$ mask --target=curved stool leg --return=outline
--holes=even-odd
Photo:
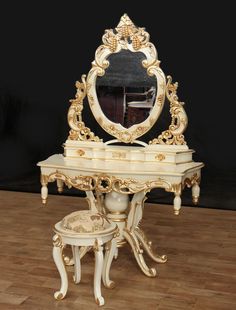
[[[54,299],[60,300],[64,298],[67,292],[68,288],[68,279],[67,274],[64,263],[62,255],[62,251],[63,247],[62,241],[60,236],[56,234],[53,238],[53,258],[60,275],[61,279],[61,287],[59,291],[55,292],[54,297],[56,298]]]
[[[115,261],[118,257],[118,253],[119,253],[118,247],[116,247],[114,255],[114,256]]]
[[[101,295],[101,279],[103,267],[103,248],[101,245],[100,246],[98,241],[96,238],[94,246],[95,259],[95,263],[94,282],[94,294],[96,303],[100,306],[104,305],[104,299]]]
[[[80,282],[81,278],[81,270],[80,255],[80,251],[78,246],[72,246],[72,249],[74,261],[74,274],[73,278],[75,283],[78,284]]]
[[[109,277],[109,274],[112,261],[116,253],[116,239],[114,238],[106,244],[106,250],[104,263],[102,277],[104,286],[108,288],[114,288],[115,284],[115,282],[111,281]]]

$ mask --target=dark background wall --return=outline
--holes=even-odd
[[[67,118],[68,100],[74,97],[75,91],[74,82],[89,71],[95,50],[101,43],[101,38],[106,28],[115,28],[122,14],[127,13],[136,25],[145,27],[151,36],[151,40],[157,48],[162,68],[166,75],[171,74],[174,80],[179,82],[179,98],[186,103],[185,107],[189,118],[189,125],[185,134],[189,146],[197,151],[193,159],[205,162],[206,166],[203,171],[202,184],[202,198],[199,206],[231,209],[235,209],[236,173],[236,165],[234,149],[236,126],[234,110],[234,90],[233,79],[235,54],[233,50],[234,32],[233,24],[234,19],[230,1],[225,1],[223,5],[215,2],[207,6],[205,2],[196,1],[160,2],[146,1],[141,5],[141,1],[103,1],[86,3],[79,1],[7,1],[0,9],[0,142],[0,189],[27,191],[36,192],[40,190],[39,173],[36,163],[54,153],[63,153],[62,145],[68,134]],[[154,191],[148,198],[155,202],[171,202],[171,197],[163,192]],[[189,204],[190,200],[186,197],[183,204]],[[51,186],[50,190],[53,194],[56,190]],[[70,194],[77,194],[73,190]]]

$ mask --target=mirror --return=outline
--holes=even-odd
[[[123,127],[128,128],[135,124],[139,124],[147,119],[153,107],[155,101],[157,85],[156,78],[154,77],[148,76],[146,69],[142,66],[142,61],[145,60],[145,56],[142,52],[133,53],[128,50],[122,50],[118,53],[112,54],[106,59],[109,61],[109,65],[103,76],[97,78],[96,85],[97,98],[100,106],[105,116],[112,122],[121,124]]]
[[[92,112],[99,125],[107,132],[121,142],[128,143],[132,143],[139,137],[145,134],[156,122],[162,110],[165,98],[166,82],[164,73],[159,66],[159,62],[155,46],[149,40],[149,35],[144,28],[137,28],[125,13],[115,29],[106,30],[102,39],[104,43],[97,48],[95,55],[95,59],[92,64],[92,67],[88,74],[86,84],[88,101]]]
[[[68,140],[79,141],[102,142],[101,137],[95,134],[100,130],[97,128],[92,130],[84,124],[82,114],[87,110],[88,106],[84,106],[83,99],[87,96],[89,107],[99,126],[109,134],[109,140],[105,142],[118,143],[145,144],[144,141],[137,139],[148,133],[154,124],[157,124],[159,130],[162,124],[157,122],[164,106],[165,98],[169,103],[170,123],[168,128],[156,137],[157,131],[154,135],[154,138],[150,137],[149,144],[183,145],[186,144],[183,133],[187,125],[188,121],[186,113],[183,107],[184,103],[179,101],[177,94],[178,83],[172,83],[172,77],[167,75],[167,83],[165,75],[160,67],[160,63],[155,46],[149,40],[149,35],[144,28],[136,27],[125,13],[115,29],[110,29],[106,30],[102,38],[102,44],[97,48],[92,66],[87,76],[82,74],[81,82],[77,81],[76,86],[77,90],[75,99],[70,100],[71,104],[68,113],[68,123],[71,129],[69,135]]]

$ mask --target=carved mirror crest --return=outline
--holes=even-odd
[[[155,46],[149,40],[149,35],[144,28],[136,27],[126,14],[121,17],[120,21],[115,29],[106,30],[102,38],[103,44],[98,47],[95,54],[95,59],[92,63],[92,67],[88,74],[87,78],[82,75],[82,82],[76,82],[77,91],[76,98],[71,100],[71,104],[68,114],[68,121],[71,128],[68,139],[72,140],[87,141],[101,141],[82,121],[83,98],[87,95],[90,108],[96,120],[101,127],[112,136],[121,142],[128,143],[133,143],[140,137],[150,130],[153,125],[157,122],[162,110],[166,96],[170,103],[170,112],[172,120],[168,129],[163,132],[157,137],[150,141],[149,144],[160,144],[177,145],[186,144],[183,133],[187,125],[187,116],[183,107],[183,103],[179,102],[176,92],[178,84],[176,83],[172,84],[172,78],[167,76],[167,82],[164,74],[159,65],[160,64]]]

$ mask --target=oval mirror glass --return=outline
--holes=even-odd
[[[121,124],[124,128],[129,128],[133,125],[141,123],[147,119],[151,112],[155,101],[157,90],[157,82],[155,76],[149,76],[146,69],[142,66],[142,61],[145,60],[145,55],[141,52],[133,53],[128,50],[122,50],[118,53],[109,55],[107,59],[109,61],[109,65],[103,76],[98,76],[96,82],[96,91],[99,104],[105,116],[112,122]]]

